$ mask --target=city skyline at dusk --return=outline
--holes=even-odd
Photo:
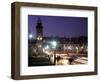
[[[28,36],[29,34],[28,43],[28,66],[39,66],[56,65],[70,65],[83,64],[87,64],[88,60],[87,39],[87,25],[88,27],[87,22],[88,24],[87,18],[79,17],[70,17],[52,16],[39,16],[29,15],[28,18]]]
[[[36,36],[36,27],[38,18],[40,17],[42,23],[43,29],[43,35],[48,37],[52,36],[57,37],[55,36],[61,37],[65,37],[63,36],[68,37],[76,37],[85,36],[87,37],[88,32],[87,30],[88,26],[87,28],[88,24],[88,19],[84,17],[68,17],[54,16],[40,16],[32,15],[28,15],[28,34],[32,34],[34,39]]]

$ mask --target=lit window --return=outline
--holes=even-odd
[[[39,40],[39,37],[37,37],[37,40]]]
[[[39,40],[42,40],[42,37],[40,37]]]
[[[42,40],[42,37],[37,37],[37,40]]]

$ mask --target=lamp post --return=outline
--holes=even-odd
[[[79,49],[78,51],[78,47],[76,47],[76,52],[78,56]]]
[[[31,34],[29,34],[29,39],[32,39],[33,37],[33,35]]]
[[[56,41],[52,41],[51,43],[53,51],[54,51],[54,64],[56,64],[56,50],[57,42]]]

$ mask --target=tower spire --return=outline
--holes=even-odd
[[[42,24],[40,17],[38,17],[37,23]]]
[[[38,17],[37,22],[36,29],[36,33],[37,45],[39,52],[42,52],[43,39],[43,28],[42,23],[40,17]]]
[[[37,40],[41,40],[40,39],[42,40],[43,36],[43,28],[42,23],[40,17],[38,17],[37,22],[36,28],[36,32]]]

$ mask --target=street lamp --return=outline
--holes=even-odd
[[[33,37],[33,35],[31,34],[29,34],[29,39],[32,39]]]
[[[46,50],[50,48],[49,47],[48,45],[46,46],[45,47]]]
[[[77,54],[78,55],[79,50],[77,46],[76,48]]]
[[[54,64],[56,64],[56,50],[57,42],[56,41],[52,41],[51,43],[53,51],[54,51]]]
[[[52,44],[52,48],[55,49],[57,45],[57,42],[56,41],[52,41],[51,44]]]
[[[50,47],[47,45],[43,48],[43,52],[47,54],[51,54],[49,52]]]

